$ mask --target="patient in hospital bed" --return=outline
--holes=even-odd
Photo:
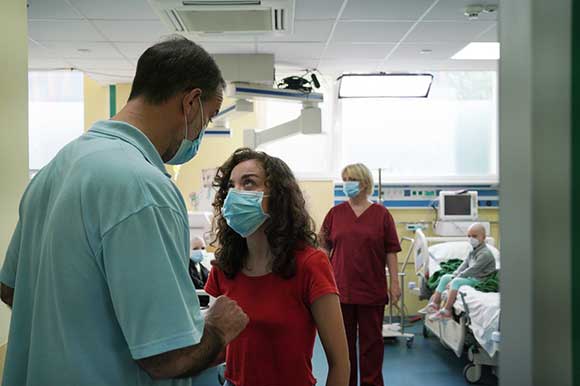
[[[452,314],[452,308],[457,296],[458,291],[461,286],[468,285],[473,287],[489,276],[495,273],[496,269],[495,260],[491,251],[487,248],[485,240],[487,235],[485,229],[481,224],[475,223],[468,230],[467,236],[473,249],[463,263],[459,266],[455,272],[442,276],[435,292],[431,298],[427,306],[418,312],[429,315],[429,320],[438,320],[451,318]],[[449,291],[445,307],[441,307],[442,294],[447,288]]]

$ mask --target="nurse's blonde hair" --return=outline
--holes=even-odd
[[[374,188],[374,184],[372,175],[369,169],[364,164],[360,163],[351,164],[344,167],[341,173],[343,180],[347,178],[351,178],[354,180],[358,181],[365,186],[365,192],[368,196],[372,196]]]

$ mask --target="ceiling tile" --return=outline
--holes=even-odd
[[[496,22],[489,21],[469,21],[465,22],[420,22],[411,33],[406,37],[405,42],[458,42],[456,41],[470,42]]]
[[[165,25],[160,21],[132,20],[134,21],[119,21],[99,20],[93,22],[96,26],[109,40],[117,42],[155,42],[160,40],[163,36],[171,33]]]
[[[99,70],[133,70],[135,66],[129,62],[125,60],[121,59],[117,60],[111,59],[97,59],[75,58],[66,59],[76,67],[83,69],[88,68],[96,71]]]
[[[135,59],[139,58],[144,51],[155,43],[147,43],[145,42],[139,43],[117,42],[113,42],[118,49],[122,52],[124,56],[128,58]]]
[[[475,39],[475,41],[482,42],[499,42],[499,38],[498,33],[497,24],[494,24],[491,28],[480,35]]]
[[[429,43],[419,44],[421,43],[413,44],[414,43],[406,44],[404,43],[398,46],[396,50],[391,55],[388,60],[394,62],[406,60],[420,62],[427,62],[435,60],[444,60],[449,59],[456,53],[466,45],[462,42],[453,42],[449,43]],[[430,50],[430,53],[421,53],[422,50]]]
[[[28,0],[28,19],[82,19],[82,17],[75,12],[64,0]]]
[[[254,42],[241,42],[219,41],[196,41],[196,43],[200,45],[210,53],[212,54],[235,53],[254,53],[256,45]],[[156,42],[146,43],[114,42],[115,46],[122,52],[125,57],[132,59],[138,59],[144,51]]]
[[[323,21],[300,21],[296,20],[294,24],[294,30],[292,35],[276,37],[271,36],[267,37],[258,37],[257,41],[292,41],[315,42],[326,42],[333,26],[334,22],[329,20]]]
[[[317,59],[307,58],[288,58],[284,59],[279,59],[281,60],[276,59],[276,64],[278,65],[296,68],[298,72],[302,72],[306,69],[312,69],[317,67],[318,61]]]
[[[61,58],[60,54],[51,50],[47,48],[43,45],[39,44],[35,41],[29,40],[28,45],[28,54],[29,60],[32,58],[39,58],[37,59],[46,58]]]
[[[399,41],[414,23],[408,22],[339,22],[333,36],[332,42],[365,42],[388,43],[395,43]]]
[[[323,59],[340,59],[352,57],[363,59],[383,59],[396,44],[365,44],[343,43],[334,43],[329,45],[324,53]]]
[[[296,0],[295,13],[295,18],[300,20],[317,19],[328,19],[335,20],[342,4],[342,1],[334,0],[318,0],[314,1],[310,0]]]
[[[53,58],[39,58],[29,57],[28,66],[29,70],[48,70],[69,68],[73,67],[69,62],[63,59]]]
[[[69,0],[73,6],[77,9],[86,17],[90,19],[103,19],[116,20],[123,19],[130,20],[134,19],[159,20],[159,18],[152,8],[147,0]]]
[[[69,58],[85,58],[89,59],[93,58],[112,59],[122,59],[123,57],[115,48],[111,43],[103,42],[49,42],[51,41],[44,42],[40,41],[39,43],[43,45],[47,49],[57,54],[62,57]],[[89,50],[88,52],[83,50]]]
[[[410,72],[456,71],[497,71],[498,67],[497,61],[481,61],[473,60],[469,61],[443,60],[433,60],[426,62],[421,62],[405,60],[406,61],[389,61],[383,64],[379,68],[380,71],[389,72],[397,72],[401,71]]]
[[[433,2],[433,0],[356,0],[350,0],[347,5],[342,15],[341,20],[402,20],[406,21],[410,20],[414,21],[420,17],[428,8]]]
[[[338,59],[334,60],[321,60],[318,68],[323,74],[328,75],[327,73],[333,74],[352,73],[357,73],[374,72],[381,63],[381,61],[375,60],[341,59],[343,60]]]
[[[481,0],[477,1],[469,0],[445,0],[440,2],[425,16],[424,21],[435,20],[443,20],[466,21],[469,19],[464,14],[466,7],[473,4],[486,5],[497,5],[500,0]],[[497,11],[492,13],[480,13],[478,20],[488,21],[493,20],[497,20],[498,13]]]
[[[88,21],[72,20],[45,21],[29,20],[28,25],[29,31],[29,37],[38,41],[104,41],[101,36]]]

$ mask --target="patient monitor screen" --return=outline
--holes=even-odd
[[[461,215],[467,216],[471,215],[471,195],[448,195],[444,196],[445,204],[444,208],[445,212],[444,214],[448,216]]]

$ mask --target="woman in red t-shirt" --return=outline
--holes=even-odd
[[[330,366],[326,385],[347,386],[349,373],[348,350],[336,285],[328,257],[317,248],[313,222],[306,210],[303,195],[289,167],[280,159],[249,149],[239,149],[219,168],[214,184],[218,191],[213,205],[216,211],[218,248],[215,254],[217,261],[211,272],[205,290],[213,297],[225,295],[236,301],[251,320],[246,328],[226,349],[226,379],[231,386],[310,386],[315,384],[311,362],[317,329]]]
[[[320,243],[330,256],[338,287],[349,349],[351,368],[349,386],[357,386],[357,367],[356,342],[358,329],[360,360],[360,385],[383,386],[382,367],[384,348],[382,329],[385,304],[389,301],[396,303],[401,295],[398,274],[397,252],[401,250],[392,216],[384,206],[369,201],[368,197],[372,194],[374,186],[372,176],[368,168],[362,164],[353,164],[345,167],[342,172],[344,191],[349,200],[331,209],[325,218],[319,235]],[[387,288],[385,266],[388,266],[391,282],[391,289]]]

